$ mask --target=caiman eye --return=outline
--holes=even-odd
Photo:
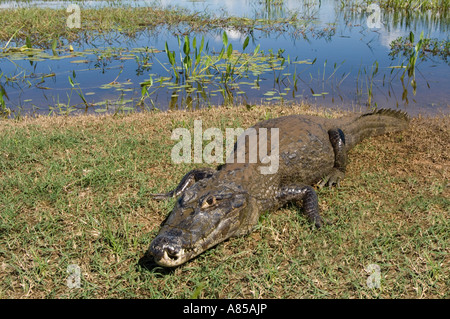
[[[207,208],[216,204],[216,198],[214,196],[210,196],[206,198],[203,202],[201,206],[201,208]]]

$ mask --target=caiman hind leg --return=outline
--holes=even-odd
[[[178,185],[175,189],[166,193],[156,194],[151,194],[152,198],[158,200],[162,200],[170,198],[180,196],[188,188],[194,184],[198,181],[206,178],[210,178],[217,170],[210,168],[203,168],[201,169],[196,169],[192,170],[186,174]]]
[[[333,129],[328,131],[330,142],[334,150],[335,158],[334,167],[328,175],[326,175],[318,185],[320,189],[326,185],[330,187],[336,184],[338,187],[341,180],[344,178],[347,164],[347,152],[345,140],[345,136],[344,132],[340,129]]]
[[[315,191],[311,186],[305,185],[296,185],[294,186],[290,186],[282,187],[278,193],[277,198],[279,202],[283,205],[289,202],[293,202],[296,204],[302,204],[303,212],[311,222],[313,222],[318,229],[323,225],[324,221],[319,214],[318,199],[317,195]]]

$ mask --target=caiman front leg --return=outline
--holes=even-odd
[[[314,189],[310,186],[306,185],[297,185],[295,186],[290,186],[282,187],[278,193],[277,198],[279,202],[283,205],[289,202],[293,202],[298,205],[298,204],[302,204],[303,212],[311,222],[313,222],[318,229],[323,225],[323,220],[319,214],[318,198],[316,193]]]
[[[189,172],[183,177],[181,181],[175,189],[166,193],[156,194],[151,194],[152,197],[157,200],[162,200],[167,199],[173,197],[177,197],[181,195],[185,190],[194,184],[198,181],[206,178],[210,178],[217,170],[210,168],[203,168],[201,169],[194,169]]]
[[[323,179],[318,185],[320,189],[326,185],[330,187],[336,184],[338,187],[341,180],[344,178],[347,164],[347,152],[345,140],[345,136],[344,132],[340,129],[333,129],[328,131],[330,142],[334,150],[335,158],[334,166],[331,172],[323,178]]]

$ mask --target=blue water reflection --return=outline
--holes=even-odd
[[[219,52],[222,46],[222,31],[227,32],[229,41],[234,49],[241,50],[244,39],[249,36],[250,42],[246,52],[252,52],[258,46],[266,53],[283,51],[282,56],[286,60],[283,71],[267,72],[259,77],[259,89],[251,89],[249,85],[240,85],[243,94],[235,94],[236,103],[255,104],[263,102],[278,102],[293,103],[305,101],[329,107],[352,109],[366,108],[371,106],[399,108],[414,114],[428,114],[449,113],[449,99],[448,82],[450,73],[448,60],[428,54],[425,60],[417,61],[415,77],[417,89],[413,89],[410,78],[400,79],[404,69],[396,67],[408,64],[408,56],[390,56],[390,43],[397,38],[414,33],[417,41],[422,31],[426,37],[448,41],[448,19],[427,13],[414,17],[381,10],[369,10],[364,7],[340,8],[339,1],[326,0],[320,1],[282,1],[282,5],[267,6],[265,1],[236,0],[208,1],[159,0],[155,3],[163,6],[182,7],[195,11],[218,15],[248,17],[254,19],[286,19],[295,15],[300,24],[285,23],[276,29],[214,29],[200,34],[190,33],[190,38],[196,36],[199,40],[203,35],[209,44],[210,52]],[[85,106],[81,95],[98,110],[115,109],[119,105],[135,106],[142,97],[141,82],[170,76],[164,47],[166,42],[171,50],[178,51],[178,41],[173,31],[163,26],[156,30],[140,32],[132,39],[120,34],[112,34],[84,44],[72,43],[75,53],[98,48],[100,52],[88,52],[85,56],[54,60],[47,59],[39,61],[0,59],[0,72],[4,75],[0,80],[8,94],[7,106],[17,110],[45,112],[56,105],[77,105],[83,110]],[[193,108],[224,104],[223,95],[211,93],[216,87],[207,88],[208,101],[199,93],[191,95],[181,92],[174,100],[174,91],[169,87],[160,87],[146,102],[146,107],[154,107],[165,110],[171,107],[182,108],[189,102]],[[153,1],[106,2],[86,1],[80,6],[97,6],[126,5],[141,6],[156,5]],[[68,3],[63,1],[35,1],[33,5],[53,7],[63,7]],[[130,57],[130,49],[146,47],[157,51],[153,53],[134,52]],[[13,2],[0,2],[0,8],[18,6]],[[116,48],[112,56],[105,56],[104,48]],[[24,74],[28,75],[20,81],[6,81],[6,78],[22,78]],[[71,55],[67,50],[59,55]],[[309,63],[291,63],[297,60]],[[69,76],[76,85],[71,85]],[[271,95],[266,92],[278,92]]]

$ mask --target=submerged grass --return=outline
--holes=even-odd
[[[408,1],[402,0],[380,0],[379,3],[381,7],[394,10],[397,9],[412,11],[418,10],[425,11],[429,10],[441,12],[447,12],[450,5],[450,1],[446,0],[406,0]]]
[[[80,28],[72,27],[67,22],[72,13],[64,9],[30,8],[25,7],[10,9],[2,9],[2,19],[0,19],[0,41],[6,42],[12,40],[22,44],[29,38],[34,46],[50,47],[54,39],[73,41],[86,40],[90,41],[102,35],[114,32],[130,37],[135,36],[138,32],[146,30],[154,30],[160,26],[165,26],[175,34],[183,36],[196,32],[207,32],[220,28],[233,28],[234,30],[247,33],[255,28],[266,33],[277,31],[286,32],[286,26],[293,26],[296,32],[310,32],[310,21],[298,16],[298,13],[291,13],[287,18],[271,19],[252,19],[244,17],[226,16],[227,15],[217,16],[208,12],[193,12],[187,9],[176,7],[164,7],[157,5],[146,7],[130,7],[126,6],[121,7],[85,8],[80,11]]]
[[[450,64],[450,40],[440,40],[436,38],[421,38],[421,45],[419,55],[420,60],[425,60],[430,59],[434,57],[439,57],[448,64]],[[391,52],[388,54],[394,58],[399,55],[408,56],[415,54],[415,49],[417,45],[414,41],[414,37],[409,36],[399,37],[394,40],[390,43]]]
[[[425,12],[429,10],[433,12],[443,13],[441,14],[447,15],[448,11],[450,7],[450,0],[375,0],[355,0],[345,1],[341,0],[341,6],[350,5],[358,5],[363,7],[367,6],[371,4],[375,4],[379,5],[381,9],[394,11],[399,10],[412,13],[416,11]]]
[[[175,186],[186,172],[199,164],[174,165],[170,158],[171,148],[177,142],[170,139],[171,133],[177,126],[192,129],[194,119],[203,119],[203,128],[248,127],[260,120],[295,113],[308,113],[331,117],[339,114],[315,111],[304,105],[289,108],[285,106],[211,109],[191,112],[179,111],[164,113],[152,112],[124,115],[25,118],[21,120],[0,120],[0,157],[0,298],[187,298],[191,297],[212,298],[448,298],[450,282],[449,167],[450,118],[414,119],[406,132],[366,140],[350,153],[347,176],[339,188],[319,191],[321,214],[335,223],[320,230],[314,229],[292,205],[261,217],[255,232],[247,236],[228,240],[180,267],[170,270],[160,268],[143,255],[174,202],[152,202],[149,193],[165,191]],[[68,288],[68,284],[70,265],[78,265],[81,276],[81,288]],[[367,284],[372,263],[380,268],[380,288],[369,288]]]
[[[193,24],[207,21],[209,18],[203,14],[196,14],[180,9],[168,9],[148,7],[146,8],[115,8],[108,7],[99,9],[83,9],[80,13],[81,28],[69,28],[66,23],[70,14],[64,9],[30,8],[22,8],[2,10],[2,18],[0,22],[0,40],[5,41],[9,40],[14,34],[14,39],[24,40],[29,36],[34,45],[39,45],[48,46],[51,39],[65,39],[72,41],[85,37],[90,34],[99,34],[114,31],[132,35],[139,30],[149,28],[153,28],[161,24],[176,25],[189,22]]]

